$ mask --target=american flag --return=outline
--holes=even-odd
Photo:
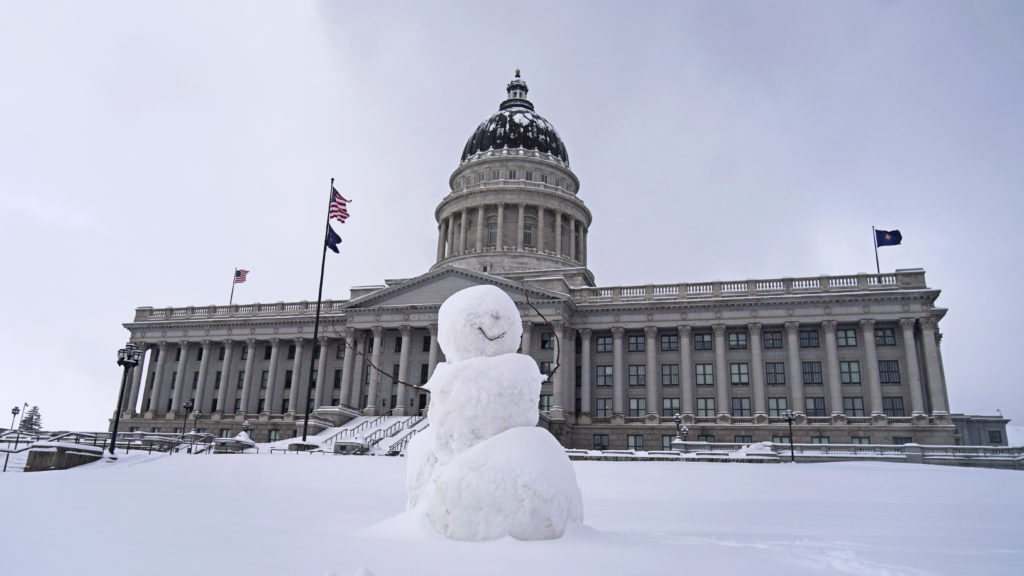
[[[234,284],[244,283],[246,281],[247,275],[249,272],[248,270],[240,269],[236,269],[234,276]]]
[[[329,210],[329,219],[335,219],[342,223],[344,223],[349,216],[347,209],[347,203],[351,201],[341,196],[336,189],[332,188],[332,198]]]

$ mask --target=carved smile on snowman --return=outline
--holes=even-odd
[[[482,327],[478,327],[478,330],[483,334],[486,339],[490,341],[494,341],[499,339],[505,336],[507,332],[503,332],[493,337],[487,334]]]

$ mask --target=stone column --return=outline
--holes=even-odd
[[[199,410],[204,414],[211,414],[211,409],[209,404],[206,400],[207,385],[206,384],[208,368],[212,347],[212,342],[209,340],[202,340],[202,359],[200,363],[195,402],[195,410]]]
[[[626,387],[624,375],[624,328],[620,327],[615,327],[611,329],[613,337],[613,418],[618,421],[623,421],[625,412],[626,400]]]
[[[445,219],[446,225],[447,244],[446,251],[446,257],[451,257],[454,253],[454,232],[455,228],[452,214]]]
[[[180,349],[180,354],[178,362],[171,408],[171,412],[177,413],[182,403],[186,379],[185,374],[189,350],[189,342],[185,341],[181,341],[179,345]]]
[[[460,235],[459,246],[459,253],[464,254],[468,252],[467,247],[469,236],[469,222],[468,215],[469,213],[468,208],[464,208],[461,212],[461,225],[459,235]]]
[[[355,329],[346,327],[343,342],[345,350],[343,361],[341,384],[340,404],[352,407],[357,407],[359,403],[358,399],[353,397],[354,360],[357,355],[356,347],[357,343]]]
[[[650,326],[645,328],[646,374],[646,392],[647,412],[646,416],[655,416],[652,420],[660,418],[661,409],[660,405],[661,391],[660,370],[658,370],[657,357],[657,339],[658,331],[657,327]]]
[[[132,370],[131,386],[126,406],[123,407],[123,412],[130,414],[138,414],[138,401],[141,385],[143,373],[145,372],[145,355],[150,346],[143,344],[138,347],[144,353],[139,363]]]
[[[588,421],[592,412],[591,352],[591,345],[592,331],[588,328],[578,330],[581,337],[581,413]]]
[[[801,414],[805,413],[804,392],[802,378],[802,371],[799,354],[799,322],[785,322],[787,358],[787,377],[789,384],[792,405],[791,410]]]
[[[730,389],[731,381],[726,355],[726,343],[725,338],[726,326],[722,324],[716,324],[712,326],[714,338],[715,365],[714,369],[715,373],[716,403],[718,407],[718,418],[731,418],[731,410],[730,403],[731,393]]]
[[[755,418],[760,417],[762,419],[767,416],[766,407],[766,395],[764,375],[764,368],[762,360],[762,354],[761,333],[762,325],[758,323],[750,323],[748,327],[751,355],[751,364],[750,375],[752,388],[754,411]]]
[[[333,384],[327,373],[327,364],[329,341],[327,337],[320,337],[320,355],[318,360],[317,375],[314,392],[313,399],[314,404],[313,409],[326,405],[332,404],[326,397],[328,392]]]
[[[555,252],[560,258],[562,255],[562,214],[558,211],[554,211],[553,214],[555,221]]]
[[[304,348],[304,339],[300,337],[294,339],[296,350],[292,367],[292,384],[289,396],[289,408],[288,412],[305,414],[305,404],[308,397],[308,377],[303,379],[302,372],[302,360]]]
[[[532,353],[530,352],[532,339],[532,323],[528,321],[523,321],[523,331],[521,343],[521,353],[528,356]]]
[[[517,226],[517,246],[518,250],[522,251],[524,247],[525,216],[526,204],[518,204],[518,214],[519,220]]]
[[[373,340],[373,351],[371,357],[371,373],[367,384],[368,388],[368,396],[367,405],[364,410],[364,414],[374,416],[382,414],[380,406],[378,405],[380,392],[380,381],[382,377],[380,373],[380,363],[381,353],[383,346],[383,328],[379,326],[375,326],[371,328]]]
[[[944,416],[948,414],[948,398],[941,368],[941,364],[938,353],[936,328],[938,323],[932,318],[923,318],[919,320],[922,332],[922,340],[928,388],[932,414]]]
[[[554,357],[555,362],[559,367],[552,376],[552,407],[550,413],[551,419],[564,419],[565,408],[567,399],[565,374],[569,371],[567,357],[562,351],[569,348],[564,341],[565,333],[564,322],[556,321],[552,323],[555,340]]]
[[[912,415],[916,416],[925,414],[920,374],[914,332],[915,320],[911,318],[899,319],[899,324],[902,330],[904,350],[906,358],[908,381],[907,385],[910,395],[912,411]]]
[[[578,259],[581,264],[586,265],[587,257],[588,254],[587,249],[587,230],[581,224],[580,237],[580,256]]]
[[[569,258],[575,260],[576,258],[576,219],[570,216],[569,221]]]
[[[476,242],[476,249],[478,252],[483,250],[485,245],[485,240],[484,236],[485,228],[485,213],[484,206],[480,205],[477,210],[477,219]]]
[[[281,391],[282,385],[278,380],[278,373],[280,341],[279,338],[271,338],[271,354],[268,372],[268,387],[265,396],[264,412],[271,414],[278,413],[277,409],[280,405]],[[294,386],[294,373],[292,385]]]
[[[430,377],[434,375],[434,370],[437,366],[437,361],[441,351],[441,347],[437,342],[437,324],[432,324],[427,327],[430,331],[430,352],[427,357],[427,380],[430,380]]]
[[[544,221],[544,216],[545,210],[543,206],[538,205],[537,208],[537,241],[538,239],[537,246],[538,252],[542,252],[544,249],[545,234]]]
[[[395,384],[397,388],[396,410],[394,415],[399,416],[410,415],[412,412],[407,401],[409,389],[407,385],[409,382],[409,359],[412,342],[411,334],[412,330],[411,326],[405,325],[400,327],[401,341],[401,347],[398,380]]]
[[[256,340],[251,338],[246,341],[246,352],[247,356],[243,379],[243,384],[240,411],[243,416],[252,411],[252,383],[256,350]]]
[[[368,402],[368,389],[364,390],[364,386],[368,386],[367,368],[368,362],[369,346],[372,341],[371,336],[363,330],[357,332],[358,336],[356,345],[358,352],[354,358],[352,395],[352,402],[351,406],[355,408],[364,407]]]
[[[825,339],[827,370],[827,381],[830,398],[832,417],[844,415],[839,365],[836,332],[836,322],[829,320],[822,323]]]
[[[147,373],[142,394],[142,406],[147,407],[142,411],[146,417],[149,418],[153,415],[158,397],[156,387],[159,362],[164,356],[157,346],[149,345],[149,360],[146,365],[146,369]],[[158,366],[154,367],[153,363],[154,354],[156,355]]]
[[[438,240],[436,252],[436,260],[439,261],[443,259],[444,242],[445,238],[444,223],[443,218],[438,224]]]
[[[680,374],[682,393],[681,406],[682,410],[682,414],[692,418],[695,412],[694,406],[695,402],[694,375],[694,369],[692,361],[691,327],[688,325],[678,326],[680,361]]]
[[[222,414],[234,412],[228,406],[228,390],[232,388],[235,384],[235,380],[230,377],[230,371],[232,362],[233,344],[233,340],[225,340],[223,343],[225,347],[225,354],[221,369],[222,376],[220,389],[218,394],[217,411]]]
[[[504,203],[499,202],[497,206],[497,227],[496,250],[502,250],[504,246],[504,234],[503,230],[504,226]]]
[[[862,373],[866,374],[868,394],[868,408],[873,418],[884,416],[883,406],[877,355],[874,333],[875,319],[865,319],[858,322],[861,328],[864,345],[866,366]]]

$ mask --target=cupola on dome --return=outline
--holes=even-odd
[[[528,90],[526,83],[520,78],[520,71],[516,70],[515,77],[507,86],[508,98],[501,103],[498,111],[479,125],[466,144],[461,157],[461,162],[479,152],[507,148],[532,150],[553,155],[568,164],[568,155],[564,145],[553,126],[546,120],[534,111],[534,106],[526,97]]]

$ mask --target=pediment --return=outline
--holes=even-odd
[[[374,308],[420,306],[434,307],[438,306],[454,293],[469,287],[485,284],[494,285],[502,289],[516,302],[546,303],[570,300],[567,295],[524,285],[520,283],[499,277],[452,266],[448,266],[408,280],[400,284],[382,289],[350,301],[344,308],[349,310]]]

